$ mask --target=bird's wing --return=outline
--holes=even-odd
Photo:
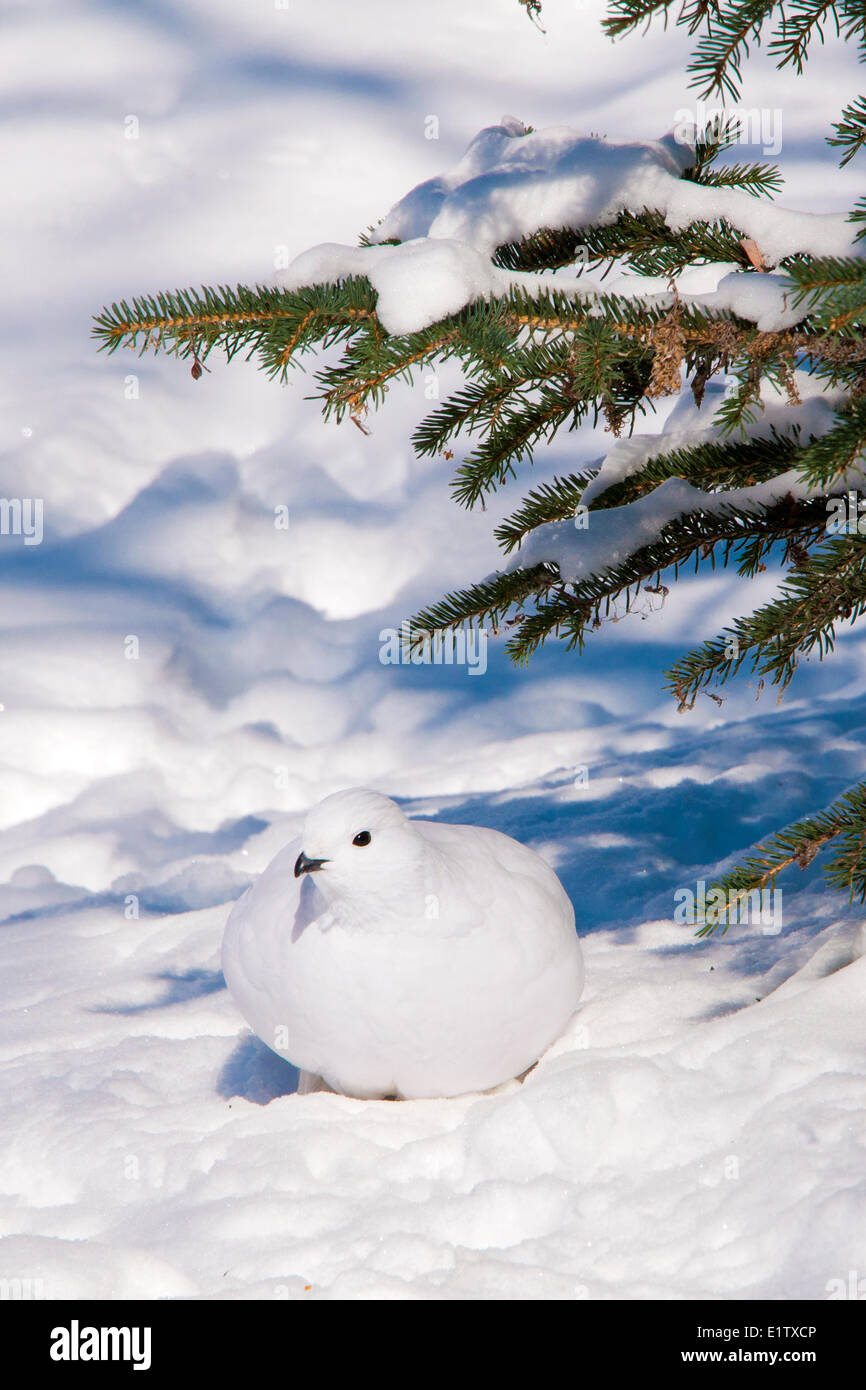
[[[559,936],[563,930],[574,931],[574,913],[571,903],[554,871],[538,854],[507,835],[489,828],[418,821],[415,825],[434,850],[436,891],[440,898],[440,911],[444,919],[464,929],[493,920],[508,921],[525,932],[554,933]]]

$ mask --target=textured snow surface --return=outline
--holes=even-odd
[[[866,974],[862,928],[833,925],[814,902],[806,925],[781,939],[756,936],[697,945],[687,930],[662,921],[592,933],[585,944],[589,985],[573,1028],[525,1083],[486,1097],[395,1103],[285,1094],[296,1082],[289,1068],[239,1029],[237,1013],[217,984],[215,944],[225,912],[213,909],[119,926],[115,908],[89,908],[5,925],[2,948],[16,964],[18,985],[4,987],[8,1023],[4,1029],[4,1148],[0,1177],[7,1199],[2,1272],[43,1278],[49,1296],[576,1297],[825,1296],[825,1282],[862,1266],[865,1128],[862,1011]],[[575,794],[562,785],[536,802],[566,811]],[[688,776],[665,801],[686,797],[697,812],[702,800]],[[633,822],[629,857],[645,859],[646,843]]]
[[[862,909],[816,894],[816,866],[786,880],[781,934],[740,927],[702,943],[673,921],[674,895],[786,820],[824,804],[866,771],[866,651],[843,629],[831,667],[806,664],[781,708],[744,683],[680,717],[662,691],[661,668],[750,606],[736,579],[709,575],[676,587],[660,612],[637,614],[594,635],[583,659],[551,647],[525,672],[509,668],[492,638],[487,669],[382,665],[379,636],[440,594],[489,572],[501,557],[491,531],[530,486],[606,454],[609,441],[583,429],[538,454],[536,467],[475,516],[453,507],[443,462],[414,463],[406,439],[431,404],[421,384],[396,388],[369,435],[322,422],[302,376],[283,392],[241,359],[192,380],[185,366],[151,357],[93,355],[87,317],[105,301],[180,285],[260,281],[279,259],[326,240],[348,244],[408,187],[456,164],[471,135],[508,107],[539,128],[570,126],[630,140],[638,107],[646,131],[665,130],[684,104],[687,36],[655,34],[613,47],[569,0],[545,0],[547,39],[501,0],[447,0],[409,24],[405,0],[274,9],[202,0],[135,6],[12,5],[1,57],[6,105],[0,148],[13,198],[3,204],[0,496],[45,499],[45,542],[0,537],[0,1278],[43,1278],[45,1296],[362,1298],[825,1297],[828,1281],[866,1270]],[[219,944],[231,903],[299,829],[306,808],[332,790],[361,783],[395,796],[414,816],[497,827],[549,858],[576,907],[588,972],[584,1003],[571,1032],[523,1085],[494,1096],[395,1104],[293,1094],[297,1076],[254,1041],[221,983]],[[822,135],[859,79],[854,55],[836,48],[809,87],[765,70],[743,102],[785,107],[787,201],[815,213],[840,212],[860,194],[856,169],[829,174]],[[425,113],[440,113],[440,140],[425,140]],[[289,507],[289,530],[274,528],[274,508]],[[779,579],[769,571],[756,584],[765,599]]]

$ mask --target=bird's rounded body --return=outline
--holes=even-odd
[[[232,995],[252,1028],[270,1047],[307,1072],[317,1074],[337,1093],[361,1097],[442,1097],[489,1089],[527,1070],[562,1032],[577,1004],[583,985],[583,965],[571,904],[554,872],[536,853],[495,830],[407,820],[394,804],[372,792],[337,793],[312,811],[300,840],[281,851],[231,912],[223,941],[223,969]],[[353,844],[358,833],[372,835],[372,842]]]

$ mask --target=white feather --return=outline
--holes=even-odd
[[[357,788],[328,797],[309,813],[301,837],[281,851],[232,910],[223,939],[223,967],[228,986],[245,1019],[272,1049],[341,1094],[363,1097],[443,1097],[489,1089],[526,1071],[563,1031],[582,993],[584,971],[572,906],[553,870],[535,852],[496,830],[407,819],[392,800]],[[293,875],[300,852],[325,862],[318,871]],[[359,847],[352,840],[365,830],[370,843]]]

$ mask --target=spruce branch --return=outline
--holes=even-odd
[[[866,394],[850,402],[843,413],[838,414],[830,430],[810,442],[797,459],[797,467],[800,474],[810,485],[829,488],[847,473],[860,468],[866,475]]]
[[[676,696],[681,708],[688,708],[699,691],[712,681],[723,684],[750,657],[752,672],[772,678],[772,684],[787,687],[800,660],[815,650],[821,660],[834,649],[836,624],[841,621],[855,622],[866,610],[866,538],[857,534],[831,537],[786,578],[777,597],[751,615],[738,620],[718,636],[684,656],[666,672],[667,688]],[[813,540],[826,526],[827,513],[823,498],[790,506],[800,528],[811,528]]]
[[[595,474],[588,471],[543,483],[529,492],[518,509],[495,529],[495,536],[505,554],[511,553],[538,526],[575,516],[584,490]]]
[[[844,109],[839,120],[834,123],[835,136],[827,136],[827,143],[833,146],[842,147],[846,151],[840,160],[840,167],[844,167],[866,144],[866,97],[860,96]]]
[[[787,0],[780,29],[768,45],[769,52],[775,57],[779,68],[791,64],[799,75],[803,72],[810,44],[816,39],[823,45],[824,39],[824,30],[828,22],[832,22],[838,36],[842,31],[837,0]]]
[[[750,263],[740,244],[741,233],[721,219],[712,222],[698,219],[682,230],[671,231],[660,212],[647,209],[637,212],[621,212],[612,224],[575,229],[548,229],[517,243],[504,243],[495,251],[493,263],[512,271],[535,271],[570,266],[579,274],[614,260],[621,260],[631,269],[642,275],[673,275],[692,264],[730,262],[747,269]],[[683,177],[689,181],[741,188],[756,195],[772,192],[776,186],[775,167],[757,164],[714,170],[706,170],[699,179],[687,170]]]
[[[805,528],[817,538],[825,526],[826,514],[823,499],[794,503],[788,498],[766,507],[738,507],[734,501],[721,512],[691,511],[664,526],[656,539],[600,573],[591,574],[572,584],[562,580],[555,562],[549,560],[530,568],[516,568],[476,587],[449,596],[412,618],[412,629],[419,634],[434,634],[449,626],[493,616],[501,624],[512,605],[521,608],[521,620],[504,651],[514,662],[523,663],[550,636],[560,637],[569,648],[583,649],[585,630],[598,627],[620,599],[628,612],[641,590],[672,568],[675,575],[683,564],[693,558],[696,572],[704,563],[727,565],[739,558],[741,546],[753,546],[756,536],[761,538],[766,552],[786,538],[801,538]],[[500,528],[500,542],[509,551],[520,538],[521,516],[517,513]],[[552,511],[575,481],[564,480],[564,488],[526,500],[529,506],[549,504]],[[536,611],[530,615],[525,610],[534,602]]]
[[[375,316],[375,298],[366,280],[352,280],[338,286],[324,285],[292,292],[268,286],[186,289],[114,303],[95,317],[93,332],[101,350],[112,353],[121,348],[167,354],[203,361],[215,348],[221,348],[229,361],[244,347],[248,359],[256,354],[270,375],[285,375],[289,360],[317,345],[325,348],[350,337]]]
[[[669,478],[680,477],[704,491],[719,491],[752,486],[775,477],[800,464],[808,451],[799,440],[801,432],[797,426],[785,435],[772,426],[768,436],[732,442],[715,439],[656,453],[644,462],[637,471],[610,484],[593,497],[592,507],[598,510],[624,506],[646,495]]]
[[[866,783],[861,783],[849,789],[824,810],[796,821],[754,848],[733,868],[707,885],[706,897],[720,891],[731,905],[740,897],[774,887],[778,876],[795,865],[805,871],[818,854],[837,841],[837,851],[822,869],[828,886],[847,891],[850,900],[866,901]],[[698,935],[707,936],[720,926],[722,936],[730,924],[722,908],[717,917],[701,926]]]
[[[725,165],[705,170],[700,178],[693,180],[705,186],[738,188],[755,196],[769,196],[779,191],[783,184],[784,180],[777,166],[756,162],[752,163]],[[688,179],[689,171],[683,177]]]
[[[789,65],[799,74],[803,73],[812,43],[824,43],[825,29],[858,43],[862,61],[866,61],[866,6],[859,0],[737,0],[682,0],[675,18],[676,25],[686,27],[690,34],[700,33],[689,66],[692,86],[698,87],[701,98],[716,94],[723,99],[739,99],[742,61],[748,56],[751,43],[760,44],[768,29],[767,49],[779,69]],[[601,24],[612,39],[627,33],[659,16],[666,26],[674,0],[609,0],[608,14]],[[829,143],[844,147],[848,152],[841,162],[846,163],[863,145],[864,110],[862,96],[844,110]]]
[[[794,307],[804,304],[808,307],[810,327],[815,330],[862,340],[862,332],[866,324],[866,259],[830,257],[798,262],[789,267],[787,274],[797,288],[791,300]]]

